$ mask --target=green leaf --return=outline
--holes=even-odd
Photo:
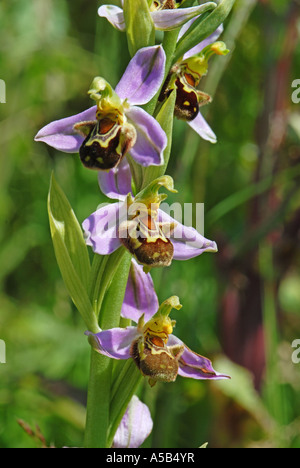
[[[120,313],[125,293],[129,272],[131,260],[131,254],[123,247],[121,247],[111,254],[106,256],[100,256],[95,254],[91,276],[92,287],[89,288],[90,296],[97,319],[101,310],[101,316],[99,320],[101,329],[112,328],[118,324],[120,319]],[[105,306],[111,291],[113,291],[110,305]],[[105,298],[105,304],[102,303]],[[115,316],[117,321],[115,322]],[[117,302],[119,297],[119,302]]]
[[[126,26],[126,31],[129,51],[132,58],[138,50],[144,47],[155,45],[155,30],[147,0],[124,0],[124,14]]]
[[[172,144],[173,123],[174,119],[174,109],[176,98],[176,92],[175,89],[164,103],[156,117],[156,119],[159,123],[166,134],[168,139],[168,143],[166,148],[164,152],[164,161],[163,165],[159,166],[150,166],[146,168],[143,168],[144,175],[142,188],[147,187],[152,181],[165,174],[168,164],[170,156]]]
[[[74,212],[63,191],[59,186],[52,173],[48,203],[49,215],[51,215],[51,219],[59,233],[60,233],[75,269],[83,284],[87,286],[89,279],[91,268],[87,246],[83,236],[83,232]]]
[[[88,282],[90,271],[90,264],[87,249],[80,226],[74,213],[66,197],[52,175],[48,199],[48,211],[51,234],[57,261],[59,267],[68,292],[75,305],[81,314],[88,327],[92,331],[97,331],[98,328],[94,313],[87,291]]]
[[[216,8],[209,14],[201,15],[199,19],[194,22],[194,23],[183,36],[178,43],[174,56],[174,63],[181,57],[189,50],[197,45],[203,40],[209,36],[223,23],[229,14],[236,0],[222,0]]]

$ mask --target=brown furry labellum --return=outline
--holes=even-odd
[[[181,120],[192,121],[198,115],[199,109],[197,90],[192,86],[188,82],[185,76],[181,78],[177,78],[176,82],[177,94],[174,113],[177,118]]]
[[[179,364],[178,362],[184,350],[184,346],[182,345],[167,346],[160,337],[153,335],[146,335],[133,342],[131,349],[131,355],[138,368],[145,377],[149,377],[149,384],[154,385],[157,381],[166,382],[175,382],[179,368]]]
[[[124,246],[128,249],[131,254],[135,256],[138,262],[145,266],[152,267],[170,266],[173,258],[174,250],[172,242],[164,235],[163,228],[164,228],[163,224],[159,223],[149,215],[145,216],[138,216],[133,220],[122,223],[119,230],[119,234],[120,240]],[[172,227],[168,226],[170,232],[171,234]]]
[[[166,80],[159,98],[161,102],[171,94],[172,90],[170,84],[172,80],[172,73],[174,73],[178,76],[175,79],[174,85],[176,89],[176,99],[174,113],[175,117],[181,120],[190,121],[195,119],[199,112],[199,108],[211,102],[211,98],[208,94],[196,89],[197,81],[192,74],[185,72],[180,72],[175,65],[175,67]]]
[[[101,170],[109,170],[117,166],[125,155],[133,146],[136,140],[136,129],[130,124],[126,123],[122,125],[108,117],[104,117],[96,121],[88,122],[83,122],[74,126],[75,130],[86,137],[80,148],[79,152],[80,158],[84,166],[90,169]]]

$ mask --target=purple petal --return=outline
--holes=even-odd
[[[177,345],[184,345],[184,351],[182,355],[179,360],[179,369],[178,374],[184,377],[191,378],[199,380],[216,380],[227,379],[231,378],[227,375],[218,373],[213,369],[211,361],[205,357],[199,355],[191,350],[179,339],[173,335],[169,335],[168,346]]]
[[[177,221],[161,210],[159,210],[158,215],[158,220],[163,223],[175,223],[176,227],[170,236],[171,241],[174,247],[174,254],[173,258],[176,260],[185,260],[193,258],[198,256],[205,252],[217,252],[217,246],[215,242],[209,240],[204,237],[195,229],[191,227],[185,226]],[[169,236],[166,234],[167,238]]]
[[[157,296],[155,292],[153,281],[150,274],[144,273],[143,266],[139,265],[134,259],[132,262],[123,305],[121,315],[125,318],[133,320],[137,323],[142,314],[145,314],[145,321],[147,322],[157,311],[159,307],[159,304]]]
[[[131,60],[120,81],[115,90],[118,95],[121,99],[127,99],[133,105],[141,105],[145,104],[151,100],[160,88],[164,77],[166,56],[162,46],[153,46],[140,49]]]
[[[95,350],[101,354],[111,358],[118,359],[128,359],[131,357],[130,352],[131,345],[134,340],[139,336],[136,327],[128,327],[126,328],[114,328],[107,330],[102,331],[96,334],[88,331],[84,333],[89,337],[89,341],[91,345]]]
[[[156,29],[161,30],[170,30],[175,29],[181,26],[189,20],[195,16],[198,16],[206,11],[213,9],[217,5],[213,2],[209,2],[199,6],[187,8],[169,9],[157,11],[152,12],[151,15]]]
[[[113,443],[113,448],[139,448],[152,431],[153,423],[149,409],[146,405],[139,400],[137,396],[134,395],[131,400],[119,426],[116,432]]]
[[[98,14],[100,17],[104,17],[117,29],[121,31],[125,31],[126,29],[125,21],[123,11],[122,9],[116,6],[112,5],[102,5],[98,10]]]
[[[207,123],[206,121],[200,112],[199,112],[196,118],[188,123],[190,127],[200,135],[200,137],[212,143],[216,143],[217,142],[217,138],[215,134]]]
[[[105,194],[108,198],[121,200],[125,200],[128,193],[131,193],[131,174],[130,167],[125,157],[116,168],[114,168],[108,172],[104,171],[100,171],[98,175],[98,179],[101,191]]]
[[[223,25],[220,25],[211,35],[202,41],[196,46],[191,49],[183,56],[183,60],[184,60],[197,54],[201,52],[204,48],[213,43],[216,42],[224,30]],[[186,31],[182,31],[186,28],[187,25],[185,25],[180,32],[179,38]],[[194,18],[190,23],[192,24],[195,20]]]
[[[94,252],[100,255],[106,255],[110,254],[120,247],[120,241],[118,237],[118,229],[117,227],[123,203],[114,203],[112,204],[107,204],[96,211],[85,220],[82,225],[85,232],[85,236],[87,245],[92,246]]]
[[[74,129],[74,124],[85,121],[93,121],[96,117],[95,113],[96,109],[96,105],[85,111],[73,116],[52,122],[41,129],[35,137],[35,141],[42,141],[60,151],[70,153],[74,153],[78,152],[81,145],[84,140],[84,137],[78,134]]]
[[[130,150],[130,154],[134,160],[142,166],[157,165],[162,165],[164,160],[163,154],[167,144],[167,136],[159,124],[155,119],[142,109],[134,106],[132,106],[129,111],[126,112],[127,117],[135,127],[137,132],[137,139],[134,147]]]

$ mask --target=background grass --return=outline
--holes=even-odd
[[[199,139],[185,123],[176,121],[172,155],[168,171],[180,193],[172,201],[205,203],[205,236],[218,242],[219,252],[185,262],[174,262],[169,269],[155,271],[153,275],[160,301],[178,293],[184,308],[172,315],[177,321],[176,333],[194,350],[212,359],[215,369],[233,376],[230,382],[200,382],[178,378],[175,384],[158,384],[152,390],[146,385],[139,390],[142,398],[149,406],[155,422],[153,433],[145,445],[149,447],[197,447],[208,441],[210,447],[300,447],[300,365],[292,362],[292,342],[300,337],[299,229],[300,107],[291,101],[292,81],[300,77],[299,28],[299,3],[291,0],[238,1],[225,26],[225,40],[232,52],[229,56],[215,58],[201,88],[214,94],[214,101],[204,112],[218,137],[218,145],[212,145]],[[56,263],[51,242],[46,207],[47,194],[52,169],[68,197],[79,220],[83,221],[104,199],[98,188],[95,173],[84,169],[76,155],[67,155],[32,141],[38,130],[48,122],[82,111],[90,105],[86,92],[94,76],[101,75],[115,86],[129,59],[124,35],[113,30],[107,22],[96,15],[100,1],[33,0],[29,2],[11,0],[0,4],[0,78],[6,82],[6,104],[0,104],[1,171],[0,178],[0,337],[6,344],[6,364],[0,364],[0,447],[34,447],[40,445],[16,423],[21,418],[32,427],[39,426],[48,444],[58,446],[81,446],[83,436],[89,357],[83,322],[69,300]]]

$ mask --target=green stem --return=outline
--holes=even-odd
[[[120,319],[120,313],[124,298],[131,261],[131,255],[124,249],[119,249],[115,253],[106,258],[95,258],[92,269],[98,278],[91,281],[90,294],[95,300],[94,302],[99,308],[99,322],[102,329],[108,329],[118,326]],[[97,353],[96,351],[92,350],[91,355],[89,384],[88,389],[87,412],[84,445],[87,448],[105,448],[107,444],[107,437],[110,418],[111,383],[112,361],[108,358]],[[98,300],[95,299],[98,294]]]
[[[127,253],[125,248],[121,247],[111,255],[103,257],[102,263],[101,264],[97,271],[98,275],[94,286],[93,297],[93,303],[97,317],[99,317],[101,310],[101,316],[102,314],[101,308],[106,293],[110,286],[122,262],[124,257]],[[106,328],[102,326],[100,322],[100,327]],[[126,282],[128,278],[128,274],[126,280]],[[109,324],[107,328],[110,328]]]
[[[90,369],[90,373],[88,390],[86,423],[84,443],[84,448],[106,448],[107,430],[109,423],[110,386],[111,384],[111,363],[110,359],[99,354],[92,349],[91,352]]]
[[[174,109],[176,96],[174,92],[169,97],[161,106],[158,112],[158,100],[161,90],[161,88],[156,95],[144,108],[149,114],[155,114],[156,120],[160,123],[161,127],[165,132],[168,138],[168,144],[164,154],[164,164],[161,166],[151,166],[142,168],[142,172],[140,180],[139,189],[142,190],[155,179],[165,174],[168,165],[172,144],[173,121],[174,117]],[[172,63],[174,53],[179,32],[179,29],[176,30],[165,32],[163,45],[166,55],[165,77],[163,83],[169,74]]]
[[[164,39],[162,45],[166,55],[165,75],[164,79],[160,88],[156,95],[145,105],[143,107],[145,111],[152,115],[155,113],[158,100],[163,84],[169,73],[173,62],[173,57],[176,47],[177,40],[180,28],[170,31],[164,33]]]
[[[118,266],[117,271],[113,274],[109,272],[111,275],[108,288],[106,290],[101,303],[102,304],[100,313],[99,322],[101,329],[107,329],[119,326],[121,309],[123,304],[129,273],[132,258],[130,254],[127,250],[124,249],[122,256],[118,260]]]
[[[181,28],[180,28],[167,32],[165,32],[164,36],[163,45],[166,55],[166,57],[165,78],[167,77],[173,63],[173,56],[175,52],[178,36]]]
[[[168,166],[172,145],[173,123],[174,110],[176,98],[176,93],[172,92],[168,99],[164,103],[156,117],[156,120],[160,123],[161,127],[165,132],[168,139],[168,143],[166,148],[164,152],[164,163],[160,166],[151,166],[143,168],[143,176],[141,188],[142,189],[146,188],[152,181],[164,175]]]

